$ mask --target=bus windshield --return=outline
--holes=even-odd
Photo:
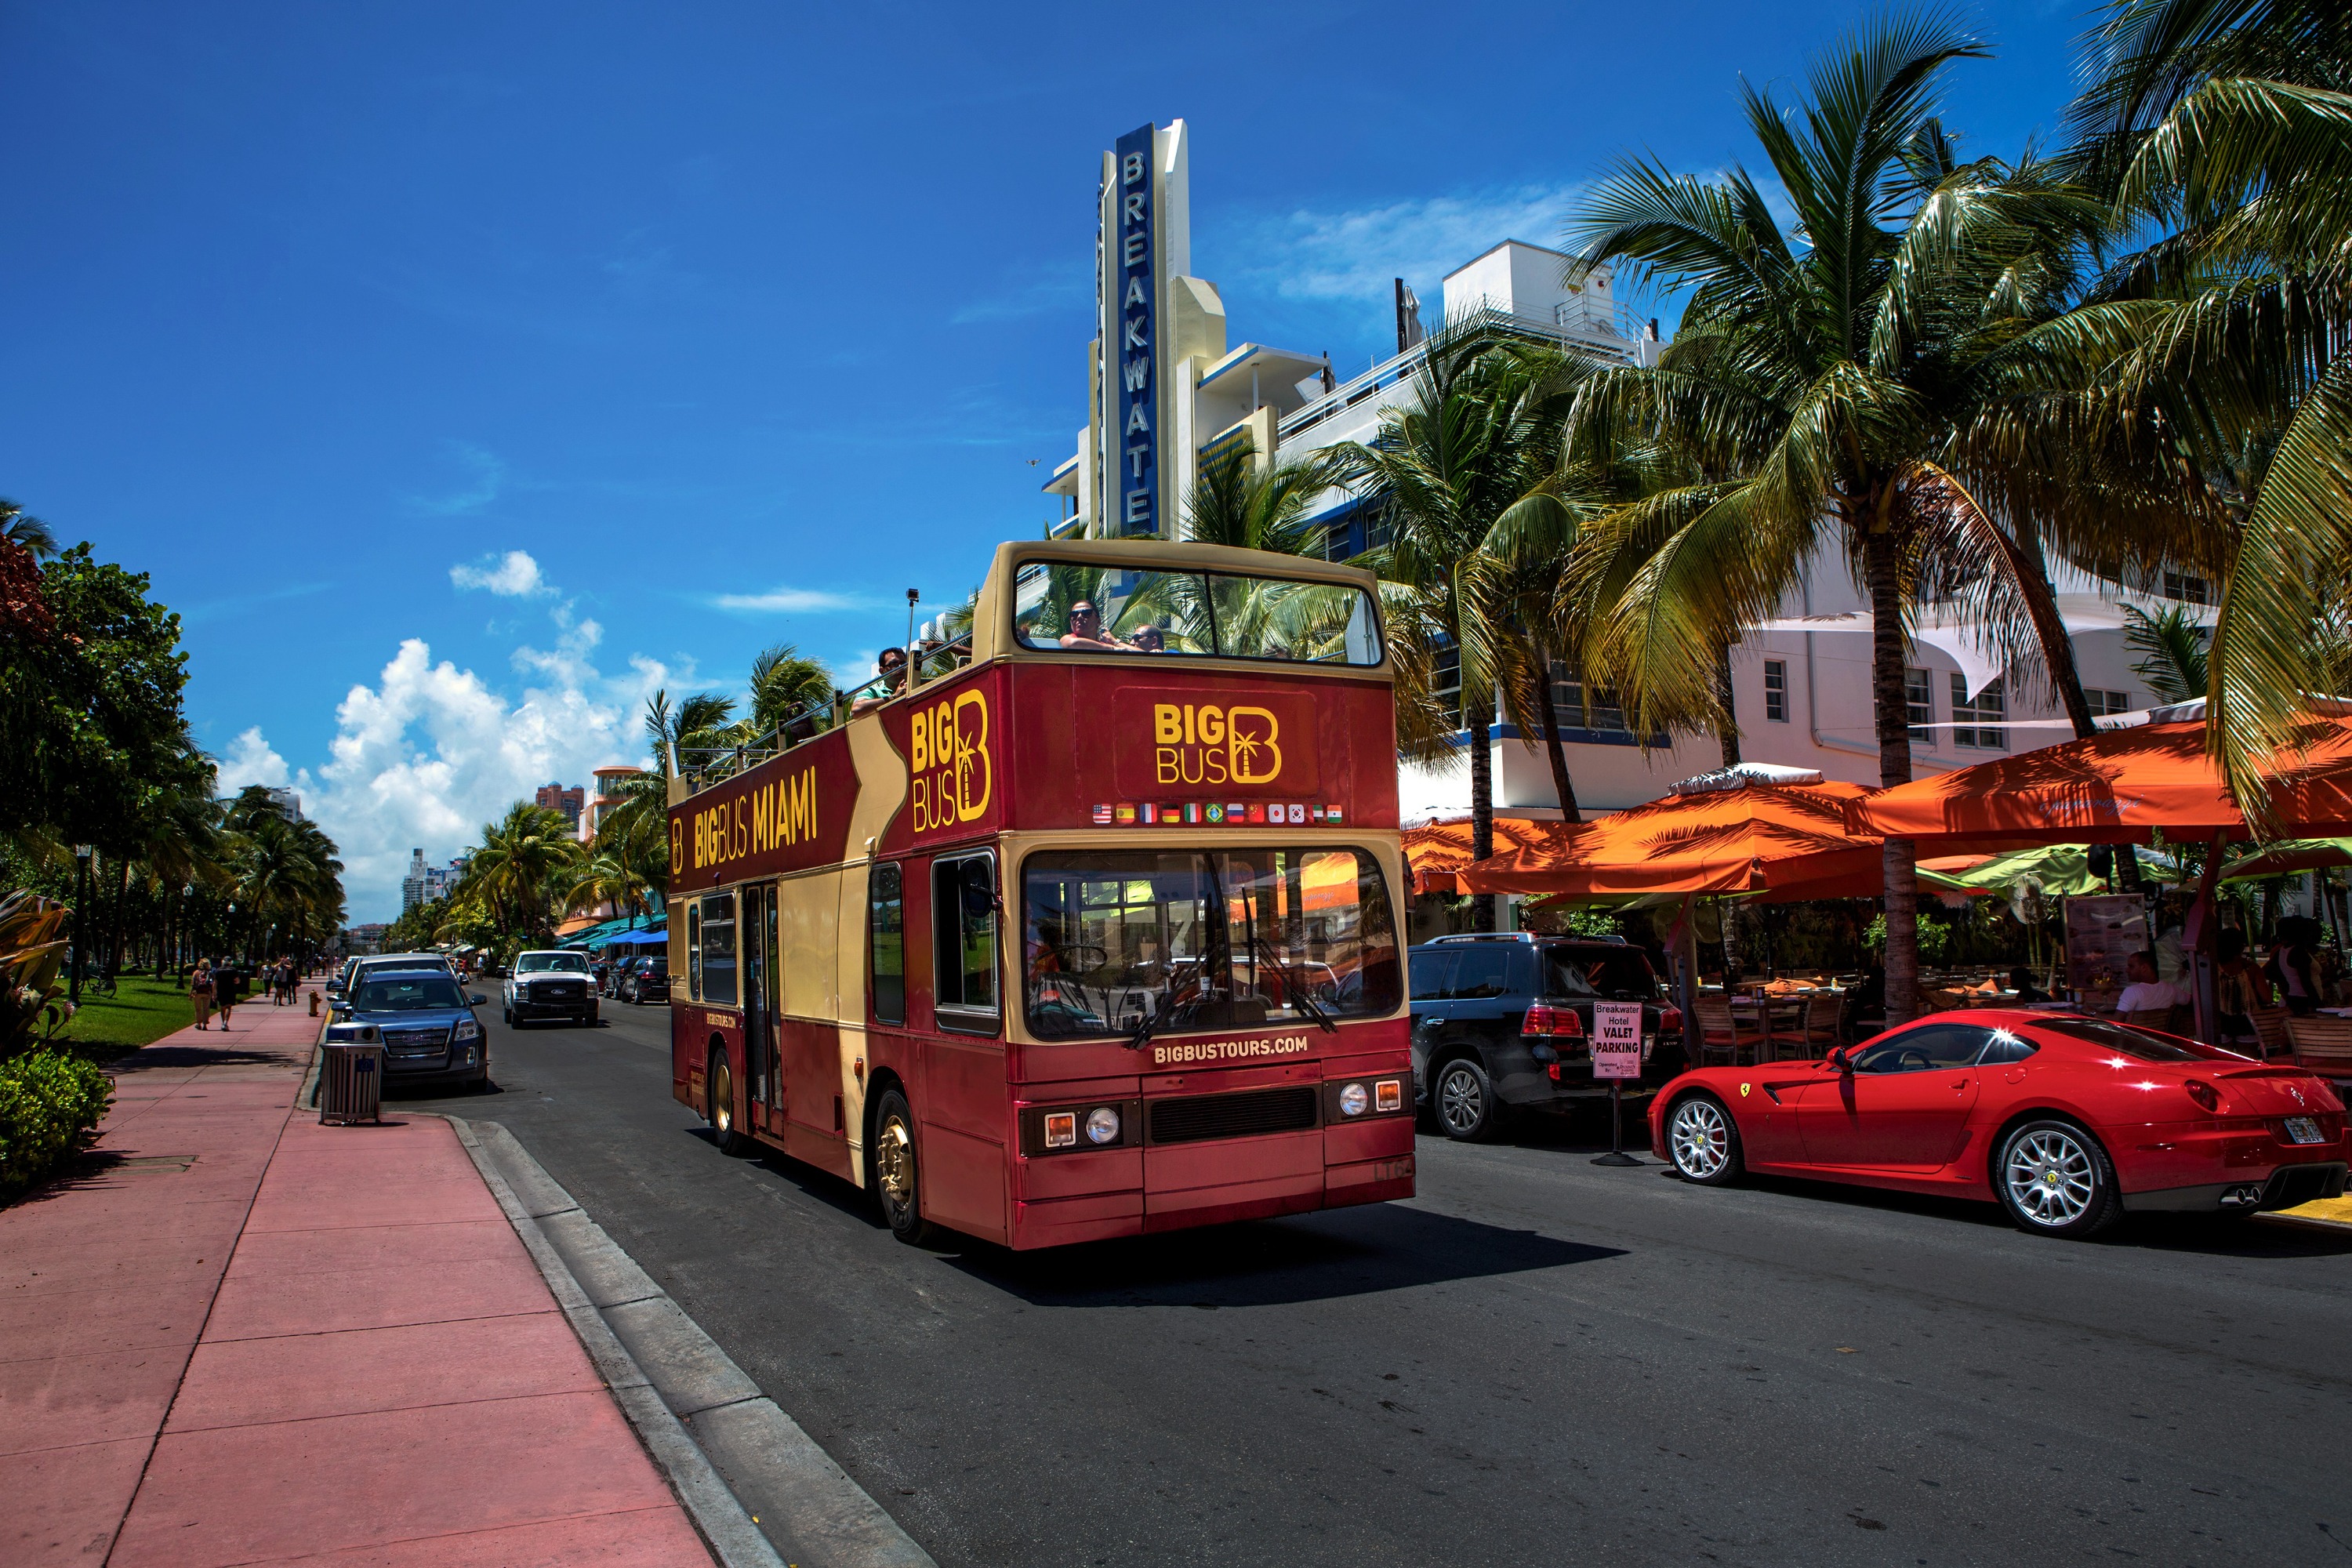
[[[1120,571],[1092,565],[1035,562],[1019,574],[1014,628],[1024,647],[1165,657],[1201,657],[1369,666],[1381,662],[1380,639],[1370,597],[1356,586],[1238,574],[1158,570]]]
[[[1402,981],[1395,928],[1382,874],[1372,856],[1354,848],[1314,848],[1039,852],[1025,861],[1023,956],[1027,1027],[1039,1039],[1094,1038],[1131,1034],[1148,1018],[1157,1032],[1388,1016],[1402,1003]]]

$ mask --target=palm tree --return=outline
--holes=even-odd
[[[1468,730],[1474,857],[1492,855],[1493,795],[1491,737],[1498,685],[1507,678],[1515,654],[1505,567],[1510,562],[1563,542],[1563,510],[1551,490],[1561,429],[1580,366],[1555,351],[1475,325],[1455,325],[1431,338],[1411,403],[1385,412],[1374,441],[1335,449],[1335,459],[1370,502],[1387,541],[1364,557],[1384,581],[1391,643],[1418,643],[1418,659],[1399,671],[1425,680],[1450,657],[1458,673],[1460,705],[1446,728]],[[1475,929],[1494,930],[1494,897],[1481,894],[1472,904]],[[1401,691],[1401,710],[1412,699]]]
[[[2205,629],[2192,617],[2186,606],[2172,605],[2151,616],[2133,605],[2125,605],[2126,647],[2143,657],[2131,667],[2146,680],[2154,693],[2167,702],[2182,702],[2206,695],[2210,683]]]
[[[518,800],[501,822],[483,826],[480,845],[459,880],[459,888],[480,898],[492,912],[502,932],[522,931],[534,940],[551,935],[548,915],[560,879],[567,875],[584,852],[562,814]]]
[[[1254,438],[1246,432],[1203,466],[1200,477],[1184,500],[1184,537],[1192,542],[1257,550],[1276,553],[1320,557],[1325,552],[1326,529],[1308,521],[1315,502],[1326,492],[1346,482],[1347,464],[1332,453],[1319,453],[1303,460],[1273,465],[1260,465]]]
[[[2116,223],[2151,240],[2119,268],[2113,314],[2133,335],[2096,410],[2111,430],[2137,430],[2184,473],[2183,483],[2213,514],[2174,559],[2211,561],[2222,585],[2208,659],[2208,748],[2238,799],[2260,810],[2259,767],[2304,718],[2304,694],[2323,685],[2339,644],[2329,629],[2337,607],[2326,598],[2352,563],[2352,363],[2340,351],[2352,321],[2352,10],[2315,0],[2115,0],[2091,38],[2100,75],[2073,110],[2080,163],[2114,195]]]
[[[1961,441],[1990,403],[2084,374],[2085,348],[2064,321],[2065,265],[2092,226],[2090,203],[2038,165],[1957,164],[1935,112],[1937,84],[1948,65],[1987,51],[1948,23],[1930,17],[1874,22],[1813,67],[1807,102],[1795,112],[1748,89],[1748,119],[1801,221],[1792,237],[1745,170],[1711,183],[1630,160],[1597,188],[1573,226],[1587,263],[1623,257],[1639,274],[1693,289],[1676,340],[1656,367],[1598,371],[1580,391],[1570,441],[1572,454],[1657,442],[1695,478],[1640,500],[1595,533],[1593,580],[1614,576],[1621,590],[1596,598],[1595,659],[1626,689],[1636,730],[1713,708],[1719,649],[1773,611],[1815,555],[1835,552],[1853,563],[1873,614],[1873,694],[1883,784],[1909,782],[1911,759],[1904,685],[1906,616],[1929,596],[1959,602],[2013,647],[2040,647],[2053,676],[2071,666],[2037,553],[2029,560],[2013,532],[2018,517],[1984,477],[2013,485],[2012,448]],[[1885,847],[1888,1021],[1912,1016],[1917,999],[1916,889],[1911,843],[1891,838]]]
[[[782,643],[764,650],[753,658],[750,674],[751,713],[746,726],[751,739],[777,732],[797,721],[808,720],[813,731],[830,728],[835,690],[829,670],[819,661],[802,656],[794,644]]]
[[[0,538],[26,551],[37,561],[54,559],[58,550],[57,536],[47,524],[26,512],[22,507],[14,501],[0,497]]]

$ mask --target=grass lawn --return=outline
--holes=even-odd
[[[193,1005],[179,980],[133,976],[121,979],[117,996],[92,995],[87,989],[78,1012],[59,1031],[55,1043],[91,1061],[104,1063],[150,1044],[194,1023]]]

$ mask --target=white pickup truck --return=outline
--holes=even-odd
[[[585,953],[573,950],[525,952],[518,955],[502,986],[502,1011],[505,1023],[514,1026],[535,1018],[557,1017],[583,1026],[594,1026],[599,1018],[597,991]]]

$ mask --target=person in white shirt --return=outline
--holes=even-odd
[[[2117,1013],[2126,1014],[2146,1010],[2166,1009],[2186,1002],[2182,987],[2158,980],[2155,953],[2143,951],[2130,955],[2126,962],[2126,974],[2129,982],[2117,1000]]]

